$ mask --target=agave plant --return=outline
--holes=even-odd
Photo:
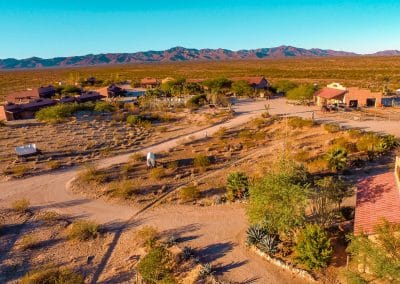
[[[187,260],[194,256],[194,251],[191,247],[185,246],[182,251],[182,255],[184,260]]]
[[[247,234],[246,243],[246,244],[250,246],[253,245],[257,245],[262,241],[266,234],[265,230],[260,226],[257,224],[255,225],[251,225],[248,229],[246,233]]]
[[[389,151],[398,146],[399,146],[399,142],[395,136],[391,135],[389,135],[381,137],[379,143],[377,147],[379,152],[385,152]]]
[[[263,251],[269,254],[273,254],[276,253],[278,244],[279,243],[278,236],[276,235],[270,234],[266,234],[258,245],[259,248]]]
[[[213,273],[212,265],[210,263],[206,263],[204,264],[203,264],[200,270],[199,274],[201,277],[205,277],[213,275],[214,271]]]

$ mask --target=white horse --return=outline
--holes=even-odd
[[[156,162],[155,155],[153,152],[148,152],[147,155],[147,167],[150,168],[154,168],[156,166]]]

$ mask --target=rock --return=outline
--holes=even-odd
[[[94,258],[94,255],[90,255],[92,256],[88,256],[87,259],[87,264],[91,264]]]
[[[174,179],[177,180],[182,179],[182,174],[179,174],[175,175]]]

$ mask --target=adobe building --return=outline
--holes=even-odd
[[[351,87],[347,88],[338,83],[332,83],[323,88],[314,95],[314,99],[317,106],[323,106],[339,104],[343,104],[347,107],[355,108],[360,107],[381,107],[383,95],[379,92],[372,92],[369,90],[356,87]]]

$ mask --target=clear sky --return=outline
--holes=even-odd
[[[128,1],[82,0],[0,0],[0,58],[24,58],[35,56],[46,58],[60,56],[83,55],[91,53],[126,52],[167,49],[176,46],[182,46],[192,48],[223,48],[235,50],[286,45],[308,48],[314,47],[368,53],[388,49],[400,49],[400,0],[356,0],[352,1],[312,0],[271,0],[257,1],[187,0],[153,1],[132,0]]]

